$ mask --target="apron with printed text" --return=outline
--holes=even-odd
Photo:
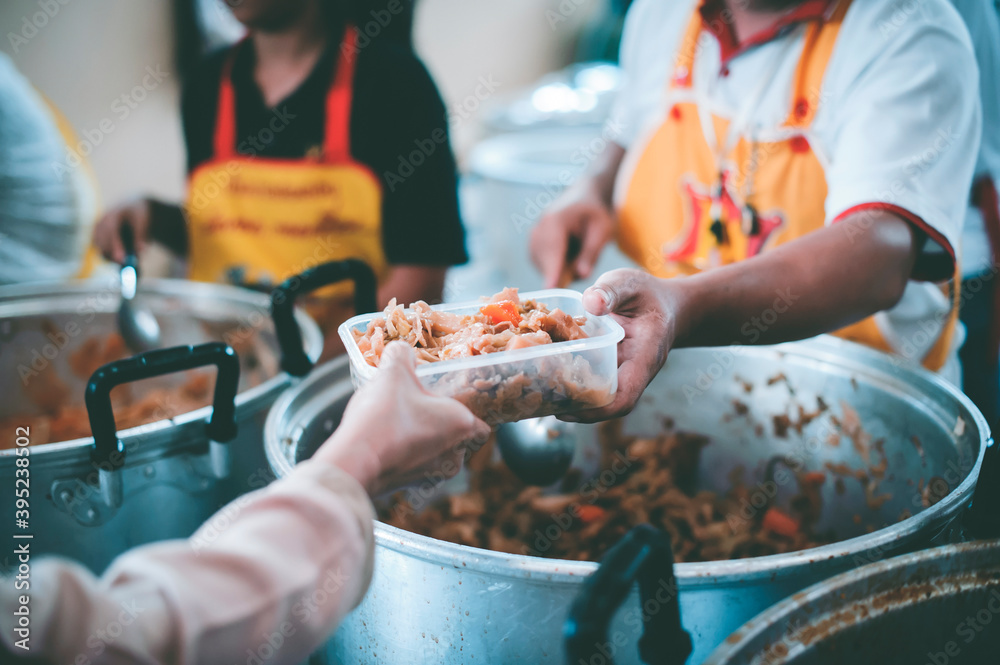
[[[222,70],[212,159],[191,173],[186,207],[189,239],[189,278],[198,281],[229,283],[265,289],[316,265],[338,259],[357,258],[367,262],[381,282],[387,271],[381,230],[382,187],[374,172],[351,157],[349,140],[354,59],[341,55],[325,103],[325,129],[321,154],[295,159],[273,159],[239,154],[234,90],[230,75],[239,46],[233,48]],[[328,336],[353,313],[351,283],[341,283],[321,290],[308,300],[307,309]],[[354,30],[348,28],[341,54],[353,53]],[[268,131],[280,132],[283,124],[295,119],[278,119]]]
[[[705,132],[714,130],[719,143],[728,134],[730,120],[711,114],[701,117],[691,77],[703,21],[696,10],[681,42],[667,92],[666,117],[648,137],[635,143],[626,154],[618,193],[619,243],[624,252],[651,273],[661,277],[681,276],[752,257],[767,249],[824,227],[827,184],[823,166],[809,143],[808,132],[818,109],[822,81],[850,1],[842,0],[828,19],[809,23],[792,85],[791,107],[774,140],[750,142],[743,134],[718,165]],[[873,316],[833,333],[887,352],[893,351]],[[927,368],[938,370],[949,356],[958,308],[953,305],[936,341],[922,360]],[[749,224],[744,207],[748,202],[757,213]],[[748,173],[752,179],[752,189],[746,188]]]

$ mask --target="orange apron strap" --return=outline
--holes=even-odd
[[[355,52],[356,33],[352,26],[348,26],[342,43],[341,54],[325,103],[326,121],[324,141],[324,161],[342,161],[350,157],[350,113],[351,109],[355,58],[347,55]],[[231,159],[235,155],[236,130],[235,93],[232,81],[232,68],[242,42],[230,49],[222,68],[218,104],[213,142],[215,159]]]
[[[219,160],[228,159],[234,156],[236,140],[235,94],[232,82],[232,68],[238,52],[246,39],[246,37],[230,49],[223,64],[220,80],[220,86],[214,135],[213,139],[214,151],[214,158]]]
[[[952,306],[945,324],[937,340],[922,360],[922,365],[929,370],[938,371],[945,365],[951,353],[952,343],[960,313],[961,291],[961,270],[956,262],[955,274],[950,286],[952,290],[951,296]]]
[[[804,39],[803,50],[797,66],[793,81],[792,107],[785,123],[787,127],[805,128],[811,125],[818,108],[822,82],[845,16],[853,0],[840,0],[827,20],[810,22]]]
[[[692,76],[698,42],[703,28],[703,20],[699,11],[695,10],[689,22],[676,55],[674,73],[670,80],[670,86],[674,88],[690,88],[692,84]]]
[[[328,93],[326,101],[326,121],[324,141],[324,161],[343,161],[350,158],[350,121],[352,101],[353,81],[356,57],[355,52],[356,31],[352,25],[348,25],[343,39],[333,84]]]

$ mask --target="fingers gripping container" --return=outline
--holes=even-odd
[[[566,414],[610,404],[617,390],[617,345],[624,337],[624,329],[609,316],[591,316],[584,311],[581,293],[564,289],[551,289],[520,294],[521,301],[533,300],[553,310],[558,309],[574,317],[586,316],[584,328],[587,338],[417,365],[417,377],[432,393],[457,399],[490,425],[555,414]],[[353,331],[365,332],[370,322],[381,317],[382,313],[354,316],[340,326],[339,331],[350,359],[352,379],[356,389],[370,381],[378,370],[366,362],[355,340]],[[435,305],[431,310],[473,315],[484,305],[483,301]]]

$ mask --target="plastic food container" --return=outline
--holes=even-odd
[[[572,316],[586,316],[585,330],[588,338],[418,365],[415,373],[431,392],[459,400],[490,425],[555,414],[562,414],[604,406],[612,402],[617,389],[617,344],[624,338],[624,329],[610,317],[589,315],[584,311],[581,293],[563,288],[519,294],[521,301],[534,300],[551,310],[558,309]],[[350,359],[352,380],[357,389],[374,377],[377,369],[366,362],[352,334],[354,330],[364,332],[370,322],[383,316],[380,312],[356,316],[341,324],[339,331]],[[476,301],[435,306],[432,310],[474,315],[486,303]]]

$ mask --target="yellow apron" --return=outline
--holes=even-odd
[[[349,141],[354,58],[340,57],[326,101],[326,120],[322,155],[293,159],[273,159],[237,154],[235,95],[230,75],[239,45],[233,48],[222,70],[212,159],[191,173],[186,207],[189,241],[189,278],[200,281],[225,282],[261,288],[268,287],[323,262],[355,257],[366,262],[381,281],[387,270],[381,231],[382,183],[368,167],[351,158]],[[308,308],[329,338],[338,325],[352,314],[353,285],[344,282],[319,291],[308,302]],[[339,53],[352,53],[355,33],[349,26]]]
[[[794,79],[790,110],[782,128],[782,140],[752,143],[743,136],[718,159],[703,128],[715,129],[714,143],[729,135],[730,121],[699,109],[692,88],[692,72],[703,23],[699,11],[695,11],[681,43],[670,82],[666,117],[645,142],[636,142],[624,159],[622,177],[629,178],[619,205],[619,243],[625,254],[660,278],[685,275],[754,256],[769,247],[793,240],[824,226],[827,185],[823,167],[809,144],[807,133],[817,111],[823,77],[851,0],[842,0],[828,19],[809,23]],[[886,351],[892,351],[872,316],[833,334]],[[958,312],[954,305],[941,335],[922,361],[927,368],[938,370],[948,357]]]

